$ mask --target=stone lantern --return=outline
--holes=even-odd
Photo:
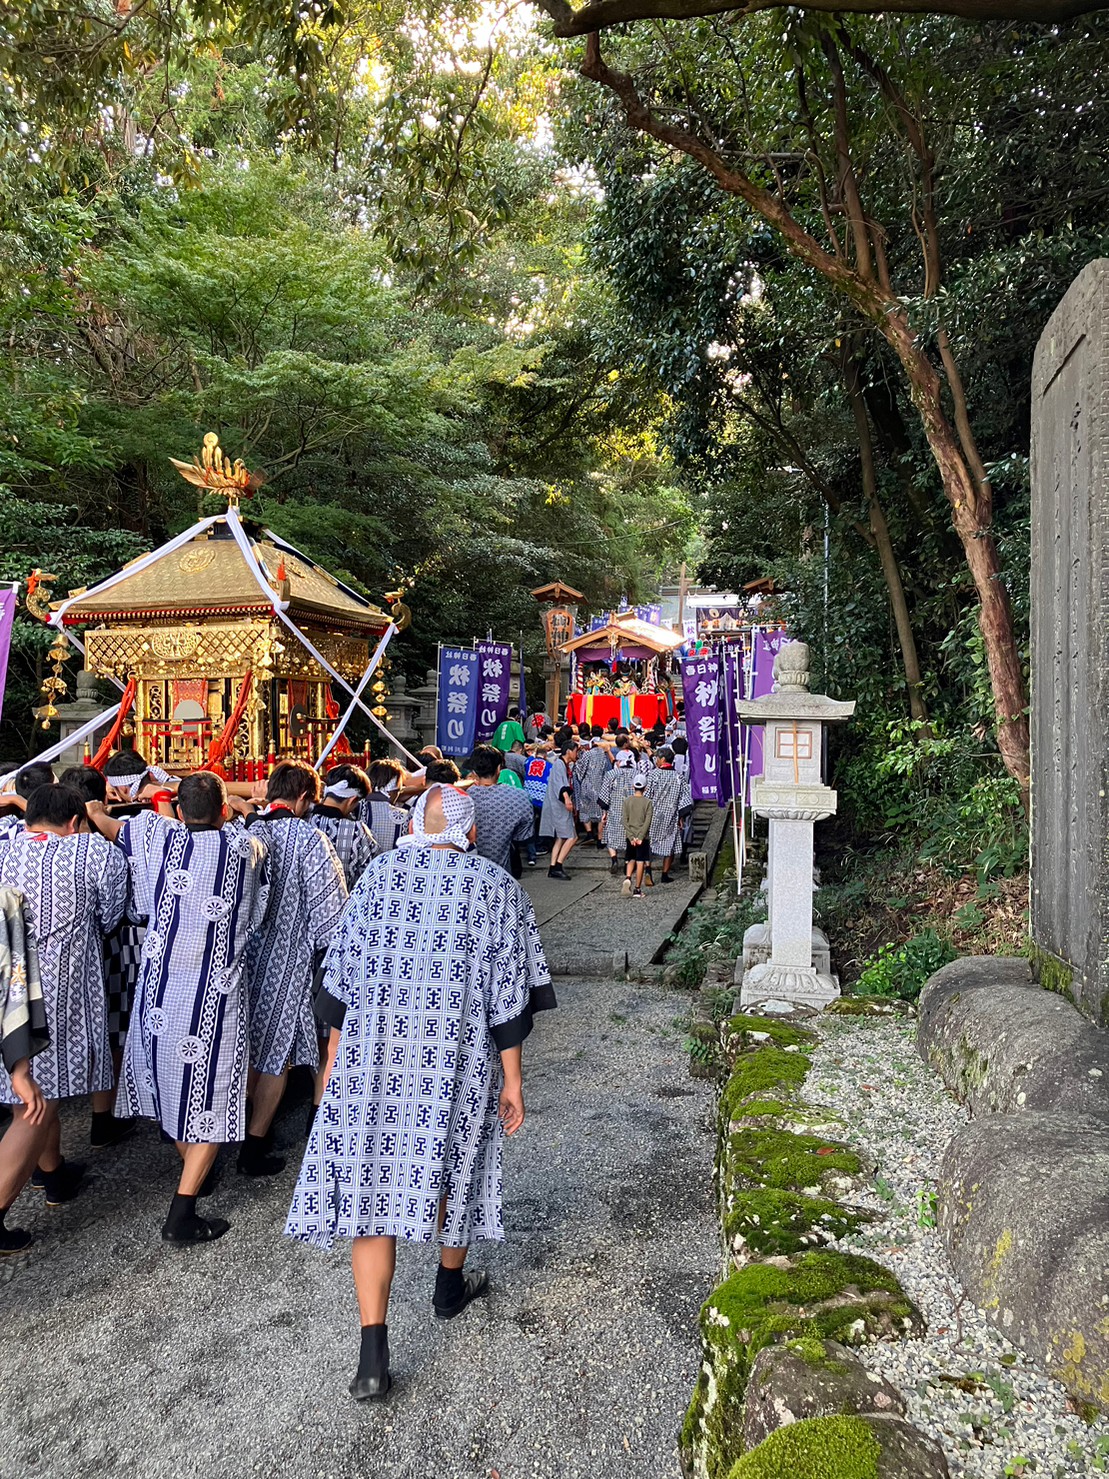
[[[821,768],[825,724],[849,720],[855,709],[855,702],[840,702],[809,692],[809,649],[805,643],[791,642],[781,648],[774,662],[775,691],[763,698],[737,703],[739,717],[747,724],[764,724],[763,773],[753,784],[752,806],[756,813],[769,819],[768,926],[756,927],[761,940],[745,941],[745,964],[740,999],[742,1010],[755,1005],[822,1008],[839,995],[839,987],[829,970],[826,941],[817,940],[820,957],[814,965],[813,893],[813,825],[836,812],[837,792],[822,783]],[[769,959],[764,958],[768,935]]]

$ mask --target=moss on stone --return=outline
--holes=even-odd
[[[753,1253],[764,1257],[796,1253],[855,1232],[872,1218],[870,1214],[860,1209],[849,1209],[830,1199],[778,1188],[760,1188],[734,1193],[722,1220],[728,1247],[735,1250],[737,1242]]]
[[[806,1479],[878,1479],[881,1446],[869,1424],[858,1416],[831,1416],[803,1420],[778,1429],[737,1461],[728,1474],[728,1479]]]
[[[1044,989],[1062,996],[1072,1004],[1077,1006],[1073,984],[1073,970],[1053,954],[1045,950],[1033,941],[1029,940],[1027,954],[1033,974]]]
[[[752,1364],[759,1351],[769,1344],[792,1339],[835,1340],[847,1345],[878,1337],[921,1330],[924,1324],[893,1273],[866,1257],[827,1251],[804,1253],[787,1266],[752,1263],[723,1282],[702,1308],[700,1324],[706,1363],[682,1431],[684,1461],[691,1470],[695,1451],[709,1479],[723,1479],[742,1451],[742,1402]]]
[[[858,1155],[847,1147],[820,1137],[773,1128],[739,1130],[729,1135],[722,1149],[721,1164],[721,1185],[725,1193],[754,1188],[769,1188],[801,1192],[811,1188],[829,1189],[829,1182],[862,1175],[862,1164]]]
[[[879,1016],[883,1017],[900,1014],[906,1010],[906,1004],[882,999],[847,996],[841,997],[830,1003],[823,1010],[826,1015],[859,1016]]]
[[[765,1041],[780,1048],[793,1047],[805,1047],[816,1042],[815,1035],[811,1032],[770,1017],[740,1013],[733,1016],[724,1023],[722,1033],[726,1045],[731,1045],[733,1051],[759,1047]]]
[[[799,1088],[804,1081],[811,1066],[811,1059],[799,1051],[789,1051],[776,1047],[766,1047],[739,1057],[721,1095],[719,1110],[722,1125],[726,1126],[748,1100],[781,1096]]]

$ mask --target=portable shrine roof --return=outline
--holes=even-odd
[[[561,645],[561,651],[568,653],[594,648],[611,651],[614,645],[618,651],[623,648],[648,648],[657,655],[672,652],[684,644],[685,637],[664,627],[643,621],[633,615],[611,618],[605,626],[579,635]]]
[[[547,585],[534,589],[531,593],[534,598],[541,602],[561,603],[565,601],[581,602],[585,599],[584,595],[558,580]]]
[[[271,610],[274,601],[286,600],[289,617],[300,624],[379,633],[389,624],[388,614],[341,583],[318,564],[265,529],[247,529],[254,569],[222,516],[183,543],[177,540],[126,565],[117,575],[59,604],[63,626],[166,619],[180,620],[253,615]]]

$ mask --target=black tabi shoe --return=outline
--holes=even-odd
[[[237,1170],[239,1174],[253,1178],[275,1176],[284,1169],[286,1163],[284,1157],[266,1154],[266,1137],[248,1134],[237,1158]]]
[[[612,860],[610,864],[610,875],[617,876],[623,871],[623,867],[618,858]]]
[[[93,1113],[90,1128],[90,1146],[95,1149],[110,1148],[129,1138],[133,1134],[135,1127],[134,1120],[116,1118],[111,1111]]]
[[[460,1297],[449,1303],[440,1303],[437,1299],[433,1299],[433,1306],[436,1319],[452,1319],[462,1313],[473,1300],[485,1292],[489,1286],[488,1274],[483,1270],[465,1272],[462,1282],[462,1292]]]
[[[671,884],[675,881],[670,873],[665,872],[661,874],[659,882],[662,884]]]
[[[215,1241],[224,1235],[230,1229],[230,1222],[221,1218],[205,1219],[195,1214],[190,1218],[184,1219],[172,1225],[169,1219],[162,1228],[161,1237],[163,1242],[177,1246],[188,1246]]]
[[[86,1169],[83,1164],[64,1161],[53,1172],[36,1172],[42,1179],[38,1181],[32,1175],[32,1184],[41,1187],[45,1194],[45,1202],[48,1207],[56,1207],[67,1203],[75,1198],[81,1191]]]
[[[357,1372],[349,1387],[349,1391],[356,1401],[379,1401],[387,1396],[393,1385],[389,1369],[389,1352],[386,1325],[362,1326],[360,1359]]]
[[[0,1215],[0,1256],[14,1255],[22,1252],[34,1242],[32,1234],[23,1229],[17,1228],[7,1228],[2,1221],[4,1216]]]

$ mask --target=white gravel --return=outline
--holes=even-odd
[[[945,1146],[968,1116],[915,1051],[915,1022],[875,1018],[854,1019],[826,1017],[818,1025],[820,1036],[804,1097],[833,1109],[849,1126],[845,1139],[877,1164],[876,1191],[860,1194],[858,1202],[880,1213],[880,1220],[837,1246],[865,1253],[894,1270],[926,1319],[928,1330],[923,1339],[873,1345],[861,1353],[868,1366],[903,1390],[911,1419],[943,1444],[954,1479],[1004,1479],[1008,1476],[1086,1476],[1109,1471],[1109,1419],[1088,1426],[1073,1410],[1063,1386],[1035,1369],[1028,1357],[996,1331],[962,1291],[931,1217],[932,1199]]]

